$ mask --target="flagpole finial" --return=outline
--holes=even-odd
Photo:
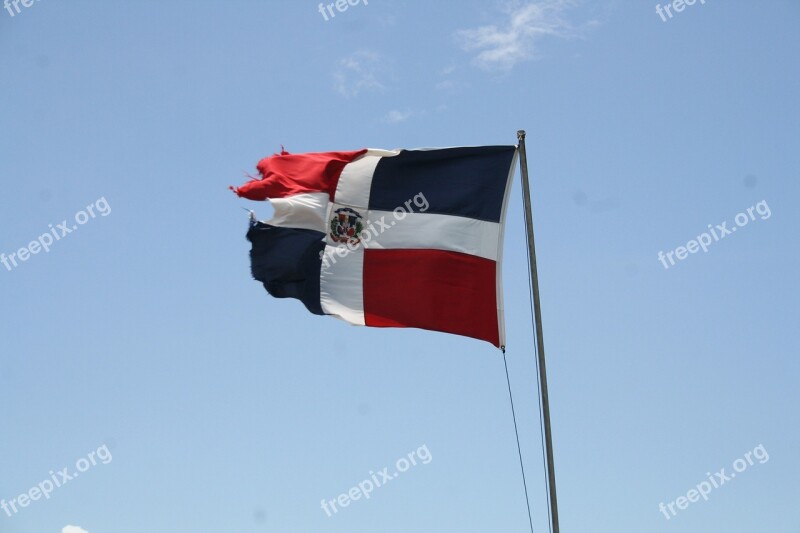
[[[517,132],[518,140],[522,140],[525,138],[526,134],[525,130],[518,130]]]

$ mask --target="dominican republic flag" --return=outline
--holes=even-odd
[[[351,324],[378,327],[412,327],[458,334],[484,340],[500,348],[505,345],[501,274],[501,263],[505,213],[517,152],[516,145],[386,151],[369,148],[356,151],[296,154],[285,152],[261,160],[257,167],[262,178],[233,189],[238,196],[254,200],[270,200],[275,216],[267,222],[256,221],[253,215],[247,237],[253,246],[250,253],[252,274],[274,298],[298,298],[311,313],[335,316]]]

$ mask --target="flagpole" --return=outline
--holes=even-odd
[[[546,459],[552,533],[559,533],[559,526],[553,449],[552,440],[548,391],[546,373],[545,355],[542,326],[542,320],[539,293],[538,276],[534,238],[533,220],[525,141],[526,132],[520,129],[517,133],[521,168],[524,210],[526,222],[527,239],[529,251],[534,312],[541,397],[541,406],[543,414],[543,426],[546,454]]]

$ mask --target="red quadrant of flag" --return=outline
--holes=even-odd
[[[371,250],[364,251],[363,288],[365,325],[376,327],[414,327],[480,338],[497,346],[499,342],[497,300],[497,262],[467,254],[446,251],[421,249]]]

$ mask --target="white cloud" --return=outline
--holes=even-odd
[[[334,87],[336,91],[346,98],[354,97],[363,91],[376,90],[384,90],[386,85],[379,79],[386,75],[387,71],[386,61],[376,52],[366,51],[358,51],[338,61],[334,76]]]
[[[530,59],[536,56],[539,41],[546,37],[559,37],[564,38],[576,35],[576,31],[564,17],[565,11],[575,5],[575,0],[541,0],[533,2],[514,2],[507,5],[505,11],[509,18],[507,25],[503,27],[491,25],[457,31],[456,36],[465,51],[479,51],[474,62],[479,66],[486,69],[498,69],[509,70],[519,62]]]
[[[461,86],[461,83],[457,82],[450,77],[457,72],[457,66],[451,64],[439,71],[439,75],[441,79],[434,84],[434,89],[441,91],[451,91]]]
[[[385,115],[383,119],[384,122],[393,123],[397,123],[405,121],[412,116],[412,112],[408,111],[403,112],[398,110],[392,110]]]
[[[63,528],[61,533],[88,533],[87,531],[77,526],[68,525]]]

